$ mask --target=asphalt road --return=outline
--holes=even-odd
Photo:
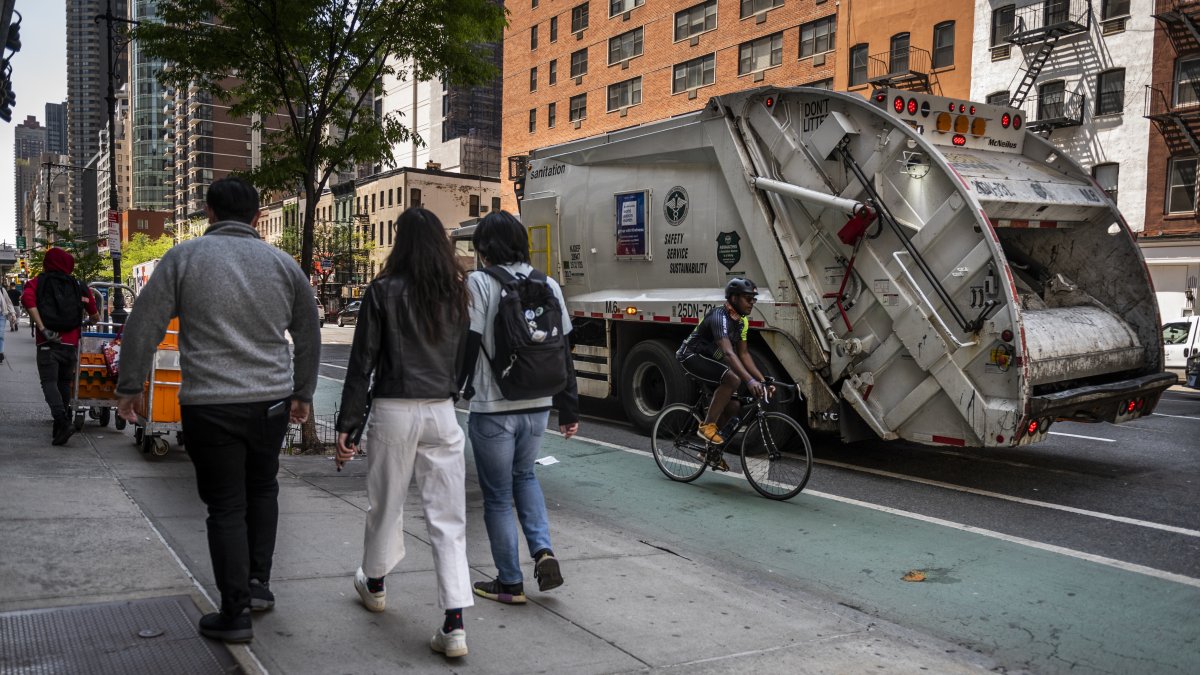
[[[591,520],[608,520],[642,533],[643,541],[679,555],[703,558],[786,596],[810,594],[997,657],[1008,669],[1041,672],[1200,672],[1200,652],[1191,649],[1200,633],[1194,607],[1200,600],[1200,443],[1200,391],[1168,390],[1154,415],[1123,425],[1058,423],[1041,444],[1013,449],[942,448],[903,443],[868,442],[846,445],[833,438],[814,438],[816,465],[805,493],[784,504],[758,498],[738,473],[706,474],[691,484],[672,483],[660,475],[649,455],[649,441],[621,419],[618,405],[587,403],[579,436],[596,444],[565,443],[548,437],[543,452],[556,454],[562,463],[543,469],[543,485],[551,506]],[[317,411],[331,412],[339,397],[353,329],[325,328]],[[899,579],[909,567],[926,571],[930,583],[917,593]]]

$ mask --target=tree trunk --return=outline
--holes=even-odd
[[[302,243],[300,264],[305,275],[311,284],[313,264],[315,217],[318,197],[316,181],[310,176],[305,176],[304,181],[304,214],[302,224]],[[326,449],[325,445],[321,440],[318,433],[315,419],[317,412],[314,407],[306,421],[301,424],[301,440],[300,449],[303,454],[314,454],[323,453]]]

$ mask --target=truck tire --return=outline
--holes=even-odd
[[[643,433],[649,433],[659,412],[671,403],[691,403],[695,388],[675,358],[676,344],[666,340],[647,340],[637,344],[628,354],[623,365],[619,390],[621,402],[628,420]]]

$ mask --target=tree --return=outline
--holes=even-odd
[[[107,281],[112,279],[112,262],[109,256],[100,254],[92,242],[80,239],[70,227],[63,227],[56,225],[49,225],[46,238],[35,237],[33,241],[34,245],[30,255],[30,274],[35,276],[43,271],[45,253],[51,247],[63,248],[75,258],[74,276],[84,282]]]
[[[124,244],[122,251],[122,260],[127,269],[131,272],[136,265],[156,259],[161,258],[174,244],[173,240],[165,235],[151,240],[145,233],[140,233],[133,236],[131,240]]]
[[[262,163],[248,175],[261,190],[301,191],[305,199],[298,260],[308,276],[313,270],[313,233],[317,201],[334,171],[357,164],[394,163],[390,149],[395,143],[421,139],[392,111],[376,119],[373,98],[386,77],[420,81],[436,75],[454,84],[482,84],[499,75],[489,58],[505,24],[505,10],[496,0],[158,0],[156,21],[143,22],[133,33],[146,54],[171,64],[159,77],[165,86],[194,87],[230,106],[230,115],[250,117],[264,136]]]

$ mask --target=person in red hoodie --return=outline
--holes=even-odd
[[[62,248],[52,247],[46,253],[44,259],[44,271],[25,285],[20,303],[26,308],[36,329],[37,363],[43,393],[54,419],[52,445],[64,445],[74,432],[68,407],[77,359],[76,351],[80,338],[83,311],[87,313],[89,320],[95,323],[99,318],[98,308],[92,295],[82,283],[76,282],[79,287],[80,325],[59,331],[52,330],[46,327],[38,310],[37,287],[50,275],[63,275],[70,277],[75,267],[75,258]]]

